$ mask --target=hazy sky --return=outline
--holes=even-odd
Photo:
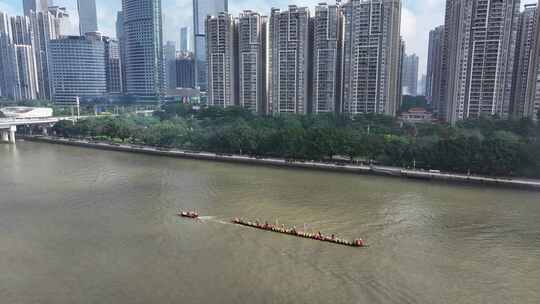
[[[419,55],[420,59],[419,77],[425,73],[426,67],[429,30],[443,23],[445,0],[403,0],[402,22],[401,33],[406,43],[407,53],[415,53]],[[178,42],[179,38],[179,28],[183,26],[192,26],[192,0],[162,0],[163,21],[164,41],[171,40]],[[311,8],[323,0],[229,0],[230,12],[235,15],[246,8],[268,15],[271,7],[285,8],[290,4],[295,4],[299,6],[307,6]],[[108,36],[115,37],[115,26],[116,12],[121,9],[121,0],[96,0],[98,13],[99,30]],[[67,7],[71,15],[71,20],[74,35],[78,32],[78,20],[76,8],[76,0],[48,0],[58,5]],[[22,0],[0,0],[0,10],[12,15],[17,14],[22,14]],[[537,0],[524,0],[523,3],[535,3]],[[335,0],[331,0],[326,3],[334,3]]]

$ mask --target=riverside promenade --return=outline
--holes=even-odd
[[[512,187],[540,191],[540,180],[531,180],[459,174],[407,169],[383,166],[371,166],[351,164],[342,164],[280,159],[281,158],[257,157],[242,155],[224,154],[147,146],[131,144],[122,144],[88,140],[47,136],[31,136],[25,135],[20,138],[30,141],[42,142],[116,151],[145,154],[171,157],[245,164],[292,168],[307,169],[358,174],[365,174],[423,180],[428,181],[438,181],[455,183]]]

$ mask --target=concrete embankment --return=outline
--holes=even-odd
[[[281,167],[307,169],[360,174],[367,174],[394,177],[468,184],[478,184],[537,190],[540,191],[540,181],[515,179],[495,177],[476,176],[405,169],[392,167],[353,165],[342,165],[330,163],[325,163],[305,161],[291,161],[283,159],[260,157],[253,157],[241,155],[223,154],[195,151],[160,148],[146,146],[127,144],[113,144],[105,142],[91,141],[71,139],[55,137],[33,136],[21,136],[21,138],[32,141],[60,144],[107,150],[163,156],[203,160]]]

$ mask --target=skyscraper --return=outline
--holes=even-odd
[[[239,102],[241,106],[255,113],[266,111],[267,106],[266,101],[266,46],[267,18],[262,16],[258,13],[250,11],[243,11],[238,18],[238,64],[239,86]]]
[[[81,36],[89,32],[98,32],[96,4],[94,0],[77,0],[77,4],[79,17],[79,30]]]
[[[426,74],[422,74],[418,82],[418,88],[417,95],[425,96],[426,88]]]
[[[306,114],[308,111],[309,85],[310,81],[309,76],[310,53],[309,46],[309,9],[305,7],[299,7],[291,5],[287,11],[281,11],[278,9],[272,8],[269,25],[269,44],[270,44],[268,57],[269,75],[269,85],[268,96],[270,104],[270,110],[274,113],[287,113]]]
[[[206,38],[205,36],[206,32],[205,23],[207,15],[218,15],[219,12],[228,12],[228,0],[193,0],[193,16],[194,24],[193,28],[194,38],[194,48],[196,69],[196,85],[201,88],[201,90],[206,91],[207,87],[206,44]]]
[[[126,92],[144,98],[154,98],[162,95],[163,77],[163,58],[161,0],[148,0],[144,1],[136,0],[122,0],[122,8],[124,20],[124,27],[126,58]]]
[[[0,96],[7,97],[14,97],[14,90],[13,92],[15,77],[15,69],[13,57],[10,51],[11,37],[11,29],[10,20],[7,14],[0,12]]]
[[[193,53],[185,52],[181,52],[177,54],[176,61],[176,74],[177,72],[176,81],[176,88],[195,88],[195,77],[194,62],[194,58]]]
[[[352,0],[343,5],[344,22],[343,63],[343,90],[342,111],[349,114],[372,113],[395,115],[400,101],[398,83],[399,85],[400,41],[401,0]]]
[[[341,47],[342,21],[342,15],[339,6],[322,3],[316,6],[313,21],[313,103],[312,113],[332,113],[336,111],[340,100],[341,84],[340,78],[341,68]]]
[[[122,93],[122,70],[121,65],[120,50],[118,41],[111,39],[108,37],[101,37],[104,44],[105,59],[105,63],[106,83],[108,93]]]
[[[189,43],[188,28],[186,27],[182,27],[180,30],[180,51],[185,52],[189,51]]]
[[[50,41],[51,74],[51,78],[53,85],[53,96],[55,101],[64,102],[75,102],[77,97],[90,100],[102,97],[107,91],[106,65],[104,43],[99,35],[89,33],[84,36],[67,36]]]
[[[519,19],[517,40],[516,49],[516,66],[514,78],[514,86],[511,111],[514,117],[520,118],[529,116],[527,108],[529,108],[528,103],[527,94],[529,86],[534,85],[534,79],[529,83],[529,70],[534,68],[532,64],[534,63],[533,49],[536,45],[537,15],[537,9],[536,4],[530,4],[525,6],[525,10],[520,14]]]
[[[402,78],[403,94],[406,95],[417,96],[418,90],[418,70],[419,58],[415,53],[410,55],[405,55],[404,58],[402,73]]]
[[[116,29],[116,36],[119,46],[120,55],[121,69],[122,92],[125,92],[127,87],[126,82],[126,64],[127,60],[126,51],[126,47],[124,29],[124,22],[123,11],[117,12],[117,17],[115,25]]]
[[[447,78],[447,76],[442,74],[443,48],[444,26],[439,26],[430,31],[429,38],[428,57],[426,77],[426,97],[432,108],[435,113],[439,113],[439,108],[440,102],[443,97],[441,93],[442,86],[441,79],[443,77]]]
[[[235,44],[235,22],[232,16],[226,13],[220,13],[216,16],[207,16],[206,23],[207,64],[208,70],[208,104],[223,107],[233,106],[235,104],[237,95],[236,88],[236,71]]]
[[[515,49],[520,0],[501,0],[497,1],[475,0],[447,0],[446,5],[443,65],[442,75],[447,75],[448,79],[441,82],[442,86],[445,90],[443,111],[442,115],[448,122],[453,123],[459,120],[471,118],[477,118],[483,115],[497,115],[503,118],[508,117],[512,94],[512,79],[514,68]]]
[[[540,120],[540,12],[537,7],[535,17],[535,27],[533,39],[531,43],[530,64],[529,66],[527,91],[525,99],[524,114],[525,117],[529,117],[536,121]]]
[[[31,11],[38,12],[47,12],[48,10],[48,1],[46,0],[23,0],[23,8],[24,14],[25,16],[29,16]]]
[[[64,7],[54,6],[50,6],[49,9],[49,13],[53,16],[54,24],[54,31],[58,37],[59,36],[65,35],[68,33],[71,26],[70,25],[69,13],[68,13],[66,8]]]
[[[163,48],[163,52],[164,74],[164,87],[170,89],[176,88],[176,47],[174,41],[167,41]]]

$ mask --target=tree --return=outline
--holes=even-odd
[[[521,144],[518,137],[513,133],[505,131],[497,131],[490,137],[485,140],[484,141],[481,148],[482,162],[482,173],[492,175],[511,175],[515,172],[515,168],[519,168],[521,165],[520,154]]]

